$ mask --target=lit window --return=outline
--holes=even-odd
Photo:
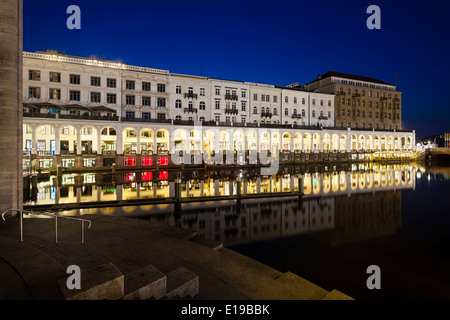
[[[168,171],[161,171],[159,175],[159,180],[167,180],[168,178]]]
[[[136,158],[134,157],[125,157],[124,162],[124,166],[135,166],[136,164]]]
[[[152,179],[152,172],[142,172],[141,175],[141,181],[151,181]]]
[[[142,157],[142,166],[151,166],[152,164],[152,158],[150,157]]]
[[[127,182],[134,182],[135,180],[135,173],[125,173],[124,176],[124,181]]]
[[[168,157],[160,157],[159,160],[159,165],[164,166],[169,164],[169,162]]]

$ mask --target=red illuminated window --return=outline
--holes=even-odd
[[[135,166],[136,164],[136,158],[134,157],[125,157],[124,162],[124,166]]]
[[[141,175],[141,181],[151,181],[152,179],[152,172],[142,172]]]
[[[151,166],[152,164],[152,158],[150,157],[142,157],[142,166]]]
[[[161,171],[159,174],[159,179],[162,180],[167,180],[168,178],[168,171]]]
[[[135,180],[135,173],[126,173],[125,172],[124,177],[125,182],[134,182]]]
[[[160,157],[159,160],[159,165],[164,166],[169,164],[169,162],[168,157]]]

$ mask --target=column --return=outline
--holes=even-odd
[[[55,125],[55,155],[60,155],[60,138],[61,128],[58,124],[56,127]]]
[[[81,127],[74,127],[76,128],[77,136],[77,149],[76,153],[77,155],[81,155],[82,154],[81,137]]]
[[[20,210],[23,206],[23,191],[22,187],[23,183],[22,174],[23,129],[22,114],[23,110],[22,99],[22,62],[23,64],[22,45],[23,41],[22,34],[22,0],[3,0],[0,6],[0,46],[0,150],[0,154],[7,155],[7,161],[3,161],[0,167],[0,213],[12,208]]]
[[[116,141],[117,147],[117,154],[123,154],[123,134],[122,129],[120,126],[116,131],[116,135],[117,139]]]
[[[102,154],[101,145],[101,128],[97,127],[97,154],[100,155]]]
[[[136,129],[137,133],[137,145],[136,154],[141,154],[140,136],[140,129]]]

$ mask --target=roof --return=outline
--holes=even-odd
[[[382,81],[377,79],[364,76],[350,74],[332,71],[328,71],[328,72],[320,76],[311,82],[309,83],[312,83],[319,80],[331,77],[338,77],[355,80],[369,82],[387,85],[394,86],[393,84]]]

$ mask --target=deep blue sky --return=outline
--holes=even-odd
[[[172,72],[270,84],[287,85],[296,82],[303,84],[330,70],[373,77],[393,84],[398,75],[398,89],[403,92],[402,114],[404,129],[416,129],[418,139],[426,135],[450,133],[450,104],[446,94],[450,88],[450,18],[450,0],[411,1],[346,0],[272,1],[235,0],[223,1],[179,1],[57,0],[24,0],[24,50],[32,52],[47,49],[56,49],[71,55],[87,57],[93,55],[134,65],[166,69]],[[381,30],[370,30],[366,28],[367,7],[374,4],[381,8]],[[81,30],[68,30],[66,8],[73,3],[81,8]]]

